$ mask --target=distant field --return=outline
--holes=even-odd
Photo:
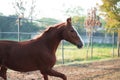
[[[91,48],[89,48],[89,49],[85,46],[84,48],[80,49],[79,50],[76,46],[69,44],[71,45],[65,45],[64,48],[64,54],[63,52],[64,56],[64,61],[65,63],[69,62],[80,61],[95,60],[105,59],[108,58],[112,58],[113,56],[113,49],[112,45],[108,44],[107,45],[103,44],[94,44],[93,47],[93,54],[91,54]],[[56,53],[57,59],[57,64],[60,63],[62,63],[62,52],[61,45],[60,45]],[[114,57],[117,57],[117,49],[118,48],[114,47]],[[88,53],[87,54],[87,49],[88,49]]]

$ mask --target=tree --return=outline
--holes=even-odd
[[[106,20],[106,28],[111,31],[113,31],[115,29],[117,31],[118,35],[118,43],[117,41],[118,49],[118,56],[120,56],[120,0],[102,0],[103,3],[100,7],[101,11],[105,12],[105,15],[104,13]]]
[[[32,0],[31,3],[31,5],[29,13],[30,13],[28,17],[29,18],[31,19],[31,23],[33,18],[33,17],[37,15],[35,13],[36,4],[35,6],[36,0]]]
[[[24,16],[26,9],[25,7],[26,3],[26,2],[21,1],[23,0],[15,0],[15,2],[13,2],[13,8],[15,9],[17,17],[18,16],[19,17],[20,16]]]
[[[83,10],[80,6],[75,6],[77,7],[71,7],[67,9],[63,12],[65,12],[65,15],[70,16],[81,16],[83,14],[81,14]]]
[[[13,3],[13,8],[15,9],[17,17],[18,16],[19,17],[23,16],[21,17],[25,17],[31,19],[31,23],[32,21],[34,16],[35,18],[36,14],[35,12],[36,6],[36,0],[32,0],[28,1],[24,0],[15,0]]]

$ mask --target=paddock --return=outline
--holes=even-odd
[[[111,59],[103,60],[99,61],[89,62],[74,64],[70,64],[55,66],[54,69],[58,71],[62,72],[66,74],[68,78],[68,80],[119,80],[120,78],[120,58],[116,58],[118,59]],[[16,72],[11,70],[8,70],[7,76],[8,74],[8,80],[22,80],[20,79],[25,80],[42,80],[42,75],[39,74],[39,71],[37,71],[25,73]],[[50,80],[61,80],[61,79],[53,77],[50,76],[50,78],[49,76]]]

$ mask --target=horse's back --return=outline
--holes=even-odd
[[[17,43],[16,41],[12,41],[2,40],[0,42],[0,53],[1,55],[3,50],[5,52],[6,50],[7,52],[9,48],[13,46],[13,45]]]
[[[0,46],[2,46],[3,47],[8,45],[9,46],[17,43],[19,42],[14,41],[2,40],[0,40]]]
[[[0,41],[0,55],[2,55],[9,51],[12,46],[18,42],[13,41],[9,41],[5,40],[6,41],[1,40],[3,41]]]
[[[34,44],[34,43],[33,39],[31,42],[31,40],[29,41],[18,42],[14,41],[0,41],[0,66],[1,64],[6,66],[11,69],[18,71],[26,72],[27,71],[37,70],[37,67],[35,63],[37,57],[38,59],[38,56],[37,56],[40,51],[37,48]]]
[[[0,65],[2,63],[3,59],[5,59],[6,58],[9,51],[13,45],[17,43],[16,41],[12,41],[4,40],[0,40]]]

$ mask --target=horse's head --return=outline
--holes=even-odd
[[[75,45],[79,48],[82,48],[83,46],[83,42],[81,38],[76,29],[72,26],[71,19],[72,18],[68,18],[66,22],[66,24],[64,30],[62,34],[63,35],[63,39],[65,39],[65,40],[70,42]]]

